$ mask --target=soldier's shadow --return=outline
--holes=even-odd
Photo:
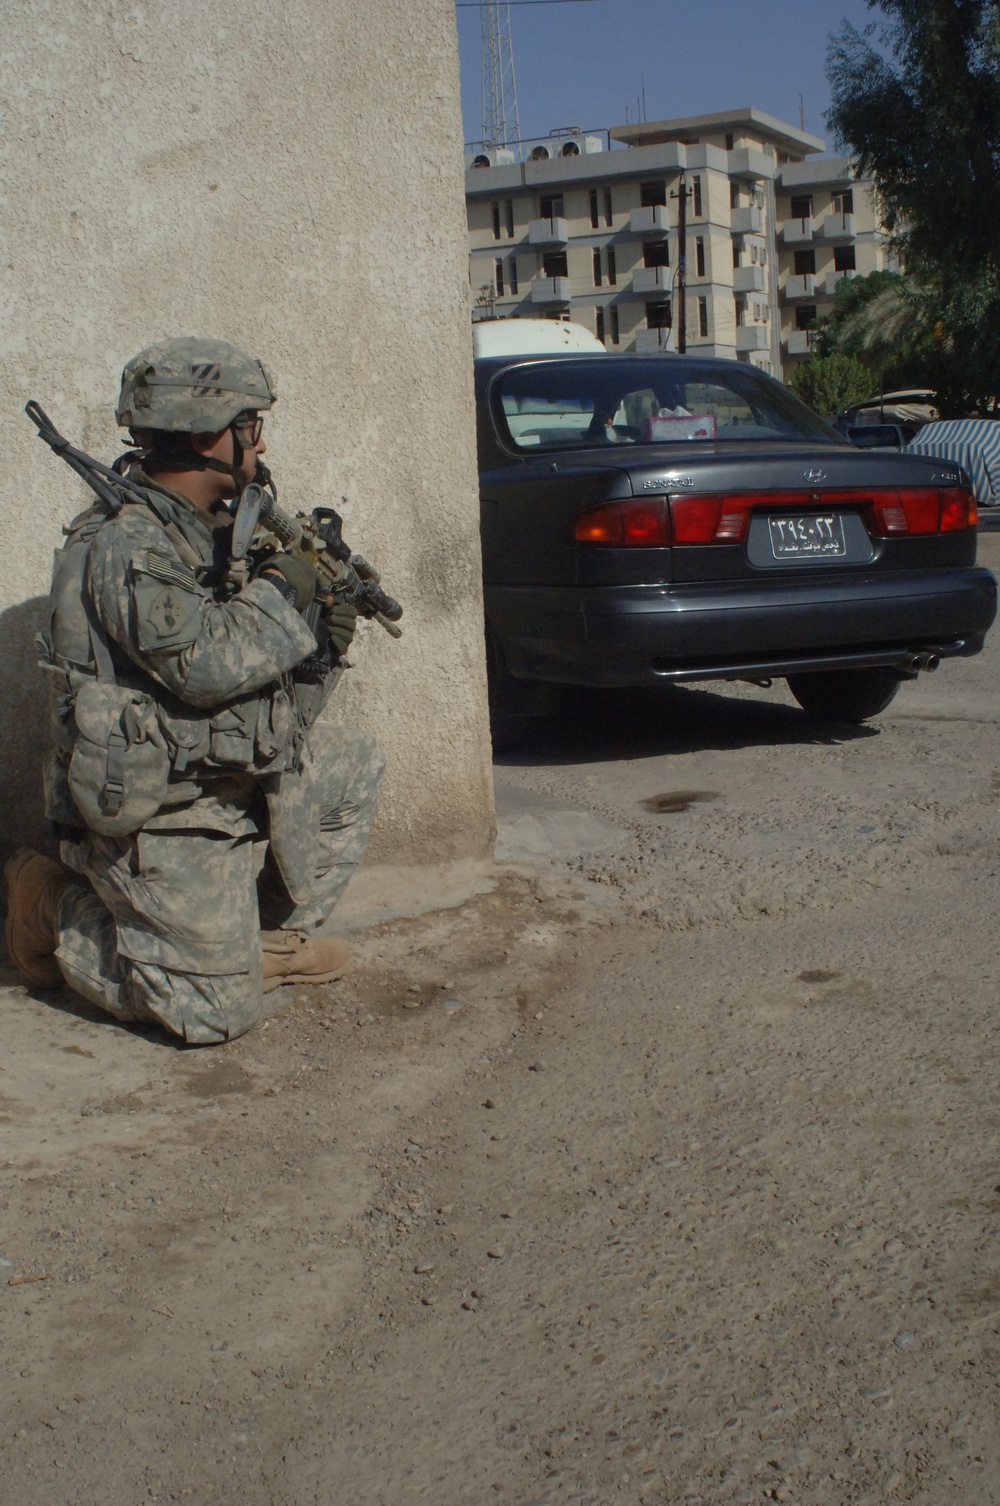
[[[0,789],[0,805],[3,815],[0,825],[0,847],[4,858],[17,846],[28,844],[53,853],[55,844],[44,824],[41,770],[48,743],[48,686],[46,677],[38,667],[38,653],[34,643],[35,636],[46,623],[49,610],[48,597],[34,597],[0,612]]]

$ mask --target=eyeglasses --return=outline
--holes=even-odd
[[[233,421],[233,427],[241,432],[246,436],[249,447],[255,447],[259,442],[262,432],[264,420],[261,415],[251,416],[240,415]]]

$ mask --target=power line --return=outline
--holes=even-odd
[[[603,3],[607,0],[505,0],[508,6],[534,5],[538,6],[563,4]],[[456,0],[456,8],[471,8],[488,9],[495,0]]]

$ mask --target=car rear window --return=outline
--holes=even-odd
[[[734,361],[731,370],[680,358],[653,360],[603,358],[530,363],[505,369],[493,380],[490,401],[502,442],[516,449],[527,451],[702,442],[799,441],[842,443],[841,437],[777,382]]]

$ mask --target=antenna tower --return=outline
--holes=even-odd
[[[489,0],[481,8],[482,41],[483,145],[495,148],[511,146],[516,149],[521,141],[510,29],[509,0]]]

